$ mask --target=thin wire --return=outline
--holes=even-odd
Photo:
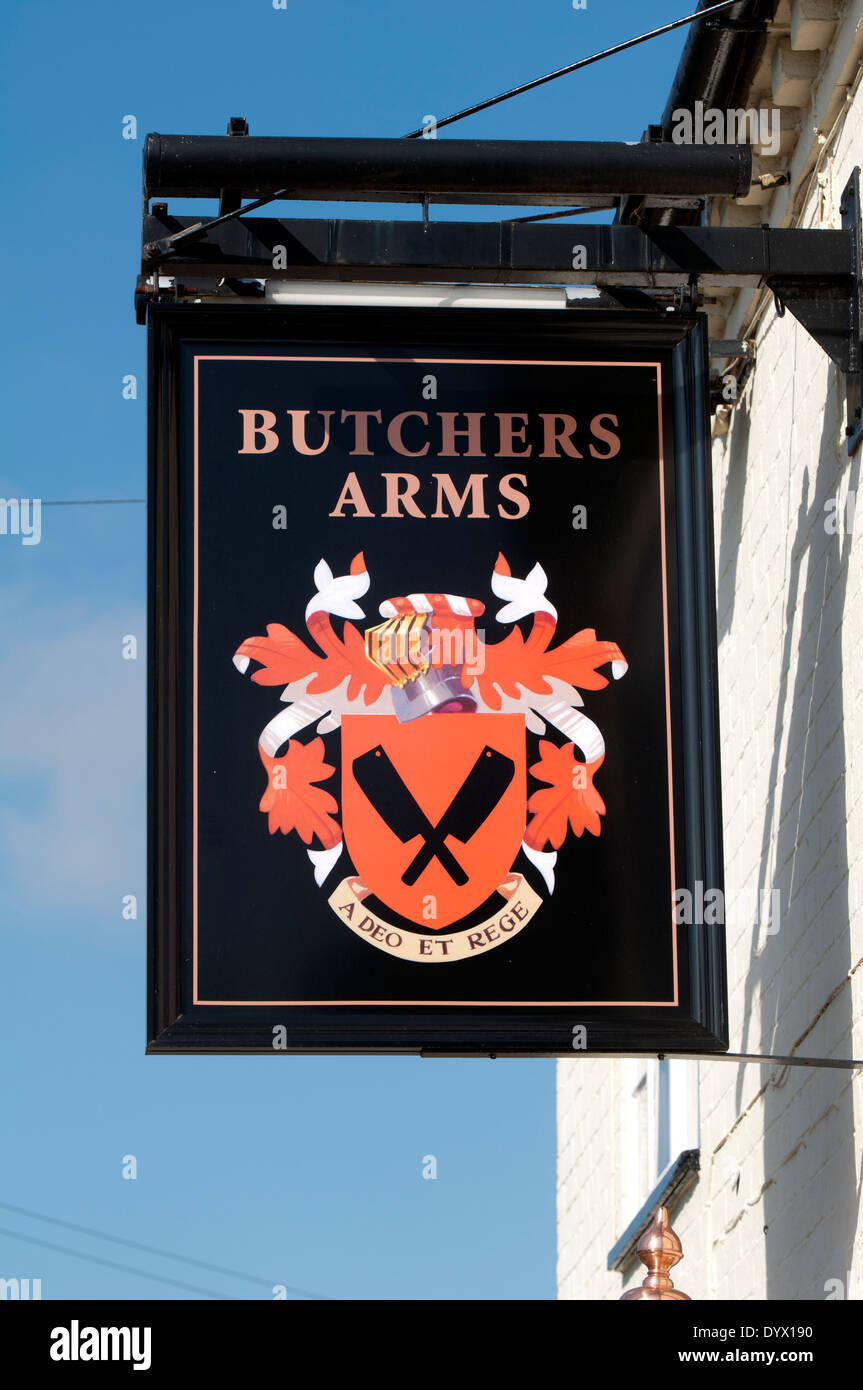
[[[666,34],[693,21],[729,8],[738,0],[721,0],[721,3],[715,4],[706,9],[701,9],[689,15],[547,74],[496,96],[459,111],[435,123],[435,131],[551,81],[626,50],[653,38]],[[429,129],[425,126],[408,133],[404,138],[420,138]]]
[[[202,236],[213,229],[268,204],[285,198],[291,192],[290,188],[283,188],[273,193],[259,198],[245,205],[205,222],[194,224],[165,238],[168,253],[172,252],[181,242]],[[163,257],[157,257],[160,262]]]
[[[722,1052],[710,1053],[689,1053],[675,1050],[659,1052],[643,1052],[626,1054],[585,1050],[584,1056],[601,1057],[641,1056],[684,1060],[695,1060],[703,1062],[724,1061],[743,1063],[780,1064],[786,1067],[793,1066],[802,1066],[812,1068],[844,1069],[851,1070],[863,1068],[863,1060],[801,1057],[764,1054]],[[562,1055],[578,1055],[567,1053]]]
[[[515,218],[501,219],[502,223],[509,225],[519,223],[535,222],[610,210],[617,205],[613,202],[608,202],[600,205],[584,207],[580,206],[553,212],[529,215]]]
[[[10,1212],[143,1252],[195,1266],[202,1269],[252,1283],[272,1289],[274,1282],[259,1276],[252,1276],[233,1269],[172,1252],[127,1238],[116,1236],[102,1231],[5,1202],[0,1201],[0,1208]],[[287,1285],[283,1285],[287,1292],[311,1299],[321,1299],[325,1296]]]
[[[75,1258],[102,1265],[125,1273],[129,1273],[214,1299],[227,1301],[231,1296],[173,1279],[100,1257],[82,1252],[15,1231],[0,1227],[0,1234],[28,1243],[69,1255]]]
[[[101,505],[134,504],[146,504],[147,498],[125,498],[121,499],[93,499],[45,500],[41,500],[41,506],[68,506]]]

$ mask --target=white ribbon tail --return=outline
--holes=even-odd
[[[522,841],[521,848],[528,859],[537,869],[541,875],[548,889],[549,894],[553,894],[555,883],[554,871],[557,860],[557,851],[545,851],[534,849]]]
[[[318,887],[322,886],[341,854],[343,847],[343,841],[339,841],[336,845],[330,848],[318,850],[307,849],[307,854],[314,868],[314,876],[315,882]]]
[[[283,710],[268,723],[260,736],[259,745],[268,756],[275,757],[282,746],[297,732],[330,713],[330,705],[313,697],[306,697]]]
[[[545,720],[552,724],[582,751],[586,763],[593,763],[605,754],[605,745],[603,737],[597,726],[584,715],[563,701],[550,701],[535,707]]]

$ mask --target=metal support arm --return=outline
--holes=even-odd
[[[394,202],[417,201],[565,206],[588,194],[722,195],[736,197],[748,193],[752,175],[752,151],[748,145],[697,145],[515,140],[409,140],[404,139],[200,136],[149,134],[144,149],[144,199],[167,196],[216,197],[223,187],[242,188],[246,197],[266,196],[287,188],[290,199],[327,199]]]
[[[242,296],[263,293],[259,281],[302,280],[589,285],[612,292],[637,291],[646,312],[659,312],[649,293],[686,289],[691,302],[710,289],[764,287],[773,291],[780,314],[788,308],[847,378],[849,453],[863,438],[863,299],[859,169],[843,192],[841,230],[573,224],[556,221],[449,222],[248,218],[234,206],[213,221],[171,216],[164,202],[147,208],[152,193],[207,196],[241,188],[267,202],[275,190],[290,198],[357,198],[369,201],[413,200],[547,204],[583,203],[631,190],[660,204],[748,187],[750,150],[743,146],[607,145],[560,142],[344,140],[151,136],[146,145],[142,272],[138,287],[139,319],[168,276],[173,299],[201,298],[201,280],[219,281]]]

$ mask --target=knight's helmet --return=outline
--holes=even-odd
[[[416,593],[403,597],[392,598],[381,604],[379,611],[386,621],[365,631],[365,652],[370,661],[387,675],[392,684],[394,710],[400,722],[407,722],[428,713],[459,713],[475,711],[477,701],[470,692],[478,650],[478,640],[474,622],[484,611],[484,603],[458,595],[431,593]]]

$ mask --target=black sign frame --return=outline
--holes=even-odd
[[[352,345],[401,343],[422,344],[430,357],[511,353],[526,361],[635,359],[661,363],[662,404],[672,488],[667,505],[676,579],[675,619],[678,642],[674,684],[677,716],[680,856],[673,884],[703,903],[705,888],[723,891],[713,537],[709,434],[706,318],[700,314],[584,310],[388,309],[330,306],[297,309],[159,304],[148,310],[149,400],[148,1038],[147,1053],[389,1053],[462,1056],[573,1056],[581,1053],[718,1052],[728,1048],[724,928],[721,921],[684,920],[674,928],[678,988],[676,1006],[517,1003],[443,1006],[392,1003],[271,1005],[194,1004],[191,989],[192,958],[184,928],[190,866],[183,831],[189,815],[188,756],[181,644],[188,639],[187,582],[189,559],[181,541],[185,505],[183,426],[191,402],[183,384],[182,355],[193,345],[215,354],[234,344],[242,354],[261,344],[334,355]]]

